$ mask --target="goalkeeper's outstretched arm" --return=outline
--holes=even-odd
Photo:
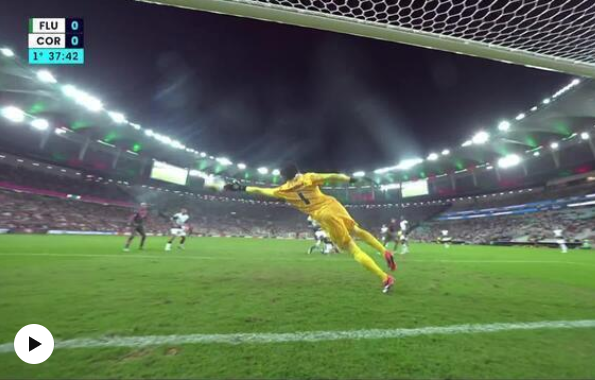
[[[250,186],[247,186],[245,191],[248,193],[253,194],[262,195],[264,196],[278,198],[276,194],[276,193],[278,189],[276,188],[266,188]]]
[[[243,185],[238,182],[233,182],[224,186],[224,189],[228,191],[236,191],[247,192],[247,193],[260,195],[277,198],[276,192],[278,191],[278,188],[266,188],[251,186],[247,186]]]

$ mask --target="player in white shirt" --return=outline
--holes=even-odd
[[[452,239],[449,235],[449,231],[447,230],[441,230],[441,236],[437,238],[439,242],[443,243],[444,247],[444,248],[448,249],[452,240]]]
[[[382,244],[385,245],[387,244],[389,237],[389,229],[387,225],[385,224],[384,223],[381,227],[380,232]]]
[[[187,210],[183,207],[178,214],[177,212],[171,219],[173,225],[170,231],[171,236],[167,243],[165,247],[165,251],[171,251],[171,247],[176,237],[180,237],[179,249],[184,249],[184,245],[187,235],[189,228],[188,219],[189,221],[189,216]]]
[[[400,226],[399,235],[399,241],[401,245],[401,249],[400,254],[405,254],[409,252],[408,239],[409,226],[409,222],[405,219],[401,219],[399,226]]]
[[[568,248],[566,244],[566,241],[563,234],[563,230],[562,228],[558,228],[554,230],[553,230],[556,241],[560,248],[562,253],[566,253],[568,252]]]

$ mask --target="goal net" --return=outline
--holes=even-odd
[[[357,35],[464,54],[528,66],[565,72],[583,76],[595,77],[595,0],[140,0],[151,2],[272,21],[313,28]]]

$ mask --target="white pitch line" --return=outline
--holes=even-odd
[[[51,253],[0,253],[0,259],[2,256],[11,257],[17,257],[21,256],[30,257],[62,257],[85,258],[136,259],[185,260],[238,260],[238,257],[220,256],[192,256],[185,253],[179,254],[165,253],[161,255],[149,255],[132,253],[112,254],[73,254]],[[554,264],[573,265],[595,267],[595,264],[567,261],[545,260],[481,260],[451,259],[443,260],[439,259],[435,260],[413,259],[406,258],[400,261],[397,255],[397,263],[418,262],[457,263],[466,263],[489,264],[495,263],[512,264]],[[335,263],[340,262],[352,262],[349,260],[327,260],[323,261],[318,258],[272,257],[268,258],[251,258],[251,260],[290,262],[300,261],[311,262],[331,262]]]
[[[430,335],[442,335],[492,333],[505,331],[595,328],[595,320],[577,320],[575,321],[548,321],[520,323],[469,324],[433,327],[388,329],[378,329],[343,331],[318,331],[286,333],[247,333],[225,334],[203,334],[121,337],[108,337],[96,339],[87,338],[55,341],[54,349],[137,347],[165,345],[198,344],[229,344],[233,345],[250,344],[263,344],[297,342],[313,342],[347,340],[394,339]],[[8,353],[14,351],[13,343],[0,344],[0,353]]]

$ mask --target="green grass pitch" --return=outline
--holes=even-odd
[[[397,284],[390,296],[381,294],[378,280],[345,254],[328,257],[318,254],[306,255],[310,241],[198,238],[189,239],[186,251],[163,252],[165,238],[149,237],[146,251],[136,251],[136,240],[130,253],[122,253],[123,237],[29,236],[0,236],[0,345],[12,342],[17,331],[26,324],[38,323],[50,329],[56,341],[84,338],[143,337],[154,335],[293,333],[308,331],[346,331],[376,329],[419,328],[450,325],[554,321],[595,320],[595,252],[573,250],[566,254],[550,249],[454,246],[447,250],[438,245],[412,244],[410,255],[398,256]],[[57,348],[47,362],[33,366],[21,362],[13,352],[0,353],[0,378],[462,378],[595,378],[595,328],[562,329],[426,335],[395,338],[226,344],[222,343],[176,343],[138,347]],[[373,253],[374,260],[385,266],[380,257]]]

